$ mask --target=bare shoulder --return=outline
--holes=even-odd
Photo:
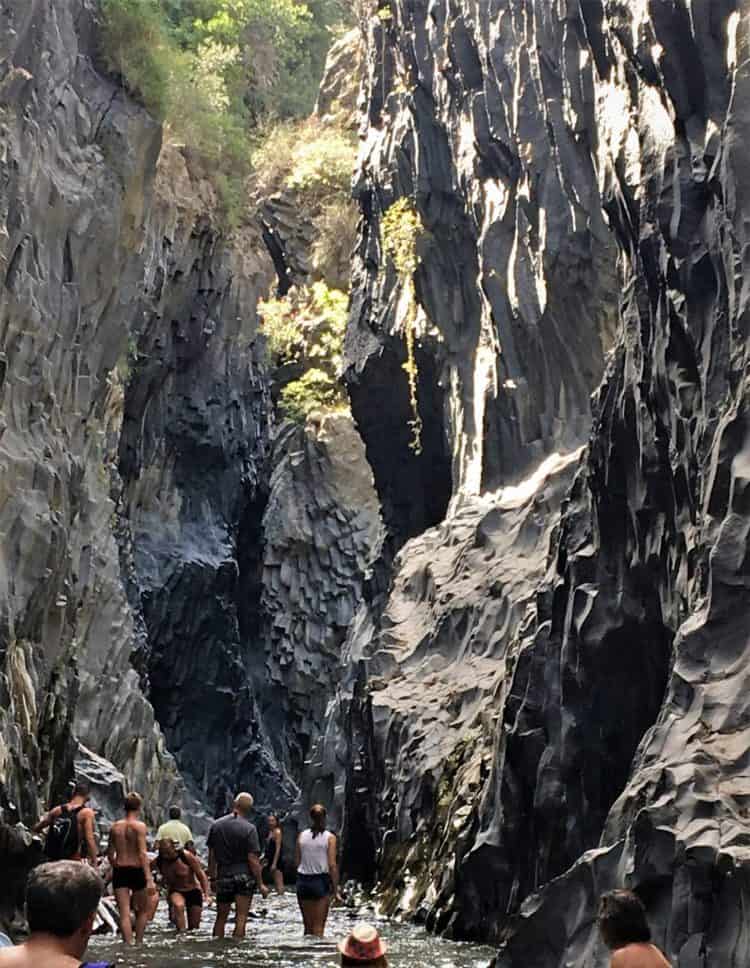
[[[612,955],[610,964],[612,968],[671,968],[670,963],[658,948],[650,944],[633,944],[617,950]]]

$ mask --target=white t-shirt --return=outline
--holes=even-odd
[[[308,875],[329,874],[328,853],[328,845],[332,835],[328,830],[314,836],[312,829],[307,829],[300,834],[300,863],[298,869],[299,874]]]

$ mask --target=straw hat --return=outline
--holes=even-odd
[[[341,954],[350,959],[363,962],[375,961],[386,954],[386,946],[380,937],[376,928],[368,923],[360,923],[355,926],[347,937],[338,945],[338,949]]]

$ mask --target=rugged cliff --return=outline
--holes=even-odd
[[[258,337],[257,303],[285,274],[298,283],[311,271],[346,275],[336,246],[321,263],[308,257],[318,235],[310,211],[293,209],[281,185],[271,202],[249,190],[241,227],[228,231],[217,197],[194,152],[164,140],[164,130],[101,68],[99,5],[95,0],[12,2],[3,4],[0,56],[0,251],[2,344],[2,637],[0,641],[0,794],[7,818],[35,819],[43,804],[61,797],[74,769],[95,781],[97,805],[111,815],[124,785],[142,791],[152,820],[176,797],[190,807],[199,830],[203,815],[222,811],[238,786],[251,788],[262,806],[290,808],[299,800],[307,751],[322,731],[328,698],[336,691],[334,664],[379,538],[380,516],[369,468],[349,418],[339,414],[302,430],[274,424],[264,341]],[[351,36],[336,47],[320,101],[332,118],[351,110],[360,46]],[[343,202],[341,246],[353,231],[346,198]],[[292,211],[291,223],[277,218],[270,238],[267,212]],[[321,673],[331,680],[311,696]]]
[[[390,906],[420,913],[431,924],[463,936],[503,940],[502,965],[605,963],[593,923],[598,892],[625,883],[641,891],[663,946],[680,965],[744,963],[745,843],[744,628],[747,516],[742,499],[745,465],[747,95],[748,5],[741,2],[559,2],[417,3],[393,0],[374,22],[369,51],[368,113],[358,190],[364,221],[357,256],[348,349],[352,398],[392,538],[398,544],[446,516],[443,524],[402,548],[392,591],[375,611],[367,659],[370,690],[360,687],[350,723],[357,817],[364,818]],[[399,197],[408,197],[423,222],[416,279],[420,411],[426,432],[422,456],[408,453],[404,290],[382,247],[383,215]],[[589,439],[560,512],[544,480],[510,529],[503,509],[508,490],[554,449],[572,454]],[[476,719],[461,674],[485,659],[488,669],[472,677]]]
[[[0,773],[5,797],[18,801],[27,820],[70,778],[77,741],[120,768],[128,785],[141,789],[156,811],[184,790],[180,767],[193,794],[213,811],[239,782],[281,784],[282,774],[265,753],[246,665],[257,639],[240,633],[239,601],[246,571],[260,554],[254,521],[263,513],[259,484],[270,445],[267,380],[255,347],[256,303],[274,277],[258,226],[228,237],[223,231],[210,185],[178,149],[162,146],[162,129],[98,68],[97,4],[83,1],[65,5],[36,1],[4,4],[2,38],[2,230],[3,440],[3,753]]]

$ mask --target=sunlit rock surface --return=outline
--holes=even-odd
[[[159,127],[97,74],[86,51],[92,49],[91,5],[35,1],[3,4],[0,34],[0,122],[3,128],[0,167],[0,315],[2,335],[2,438],[0,448],[2,487],[2,710],[0,714],[0,781],[8,796],[20,804],[25,818],[33,817],[42,801],[61,794],[73,768],[74,730],[102,752],[114,757],[146,795],[179,790],[179,778],[129,660],[133,645],[133,616],[121,581],[117,534],[117,448],[124,396],[117,365],[127,358],[128,335],[138,296],[123,309],[127,292],[139,293],[143,284],[147,210],[161,137]]]
[[[747,510],[742,500],[746,466],[748,68],[750,9],[745,2],[557,3],[512,1],[415,4],[395,1],[370,35],[368,111],[358,191],[363,214],[348,349],[353,406],[396,543],[449,516],[417,541],[439,576],[461,538],[469,496],[524,478],[552,449],[566,453],[590,439],[560,512],[551,511],[530,560],[514,562],[512,547],[498,551],[517,582],[537,580],[522,622],[492,615],[484,566],[470,565],[476,594],[467,621],[455,625],[454,604],[412,559],[412,543],[396,558],[393,590],[375,614],[365,650],[370,678],[349,721],[352,769],[345,800],[369,832],[347,834],[372,848],[389,906],[416,911],[438,929],[502,942],[502,966],[607,963],[593,925],[599,892],[624,884],[640,890],[660,943],[680,966],[746,963],[747,852],[746,783]],[[397,279],[380,251],[379,226],[385,208],[404,194],[413,199],[427,230],[419,245],[420,395],[427,437],[422,458],[409,455]],[[436,671],[455,662],[456,712],[466,716],[459,654],[487,657],[506,630],[509,638],[475,688],[497,693],[482,702],[490,738],[481,743],[457,715],[468,744],[452,761],[442,738],[453,707]],[[429,731],[423,725],[431,692],[436,700]],[[407,620],[428,624],[407,633]]]
[[[280,770],[265,756],[245,659],[254,641],[240,635],[238,602],[243,566],[238,551],[246,520],[251,522],[269,441],[267,384],[255,347],[257,298],[266,292],[274,274],[258,228],[228,241],[222,234],[211,188],[174,148],[162,148],[162,130],[113,83],[97,72],[96,4],[79,0],[67,6],[38,0],[4,5],[0,75],[3,134],[0,252],[3,352],[3,608],[0,778],[6,795],[20,804],[26,819],[35,817],[41,801],[57,798],[72,774],[76,739],[113,764],[142,793],[155,820],[170,800],[198,798],[213,811],[241,781],[277,784]],[[184,770],[192,796],[188,796],[177,768]]]

